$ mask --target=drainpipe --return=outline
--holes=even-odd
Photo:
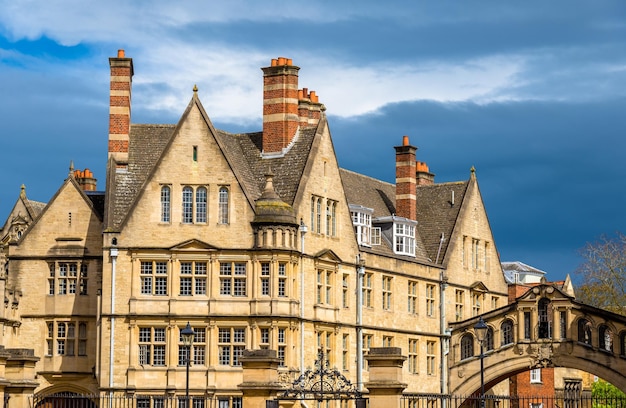
[[[110,402],[112,402],[113,392],[112,390],[113,386],[113,372],[114,350],[115,321],[115,298],[116,262],[118,254],[118,248],[110,248],[110,254],[112,267],[111,278],[111,299],[110,334],[110,342],[109,365],[109,384]],[[112,245],[117,245],[117,239],[113,237]]]
[[[357,309],[356,323],[357,345],[357,386],[359,391],[362,391],[363,383],[363,331],[362,322],[363,300],[362,298],[363,280],[365,272],[365,260],[358,254],[356,258],[357,268],[357,281],[356,300],[357,304],[356,311]]]
[[[300,311],[301,315],[300,328],[300,344],[301,342],[300,360],[301,374],[304,373],[304,369],[305,365],[304,361],[305,347],[304,321],[305,317],[305,307],[304,303],[305,295],[305,284],[304,266],[305,240],[305,234],[309,231],[301,218],[299,230],[301,235],[301,246],[300,269],[301,278],[300,293]]]
[[[447,357],[449,350],[449,340],[450,334],[446,327],[445,292],[447,285],[447,278],[445,275],[444,270],[440,270],[440,297],[440,332],[441,336],[440,347],[440,353],[441,357],[440,362],[440,394],[447,394]]]

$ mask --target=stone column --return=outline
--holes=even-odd
[[[386,347],[382,348],[371,348],[369,352],[365,357],[368,363],[369,377],[369,382],[365,383],[365,386],[369,392],[369,407],[387,407],[392,408],[401,406],[401,398],[403,391],[407,386],[407,383],[402,382],[402,373],[404,361],[408,358],[401,354],[401,349],[397,347]]]
[[[278,380],[278,367],[280,360],[277,356],[275,350],[263,349],[259,350],[245,350],[240,360],[243,368],[243,382],[237,386],[243,392],[243,405],[247,408],[266,408],[266,400],[273,399],[282,388],[282,384]]]

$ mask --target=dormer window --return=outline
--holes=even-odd
[[[415,223],[408,220],[401,221],[396,219],[394,222],[393,236],[394,248],[396,254],[415,256]]]
[[[368,246],[372,244],[371,240],[372,224],[372,217],[373,209],[355,205],[350,205],[351,216],[357,240],[359,245]]]

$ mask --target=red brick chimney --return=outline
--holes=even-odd
[[[109,132],[108,155],[114,158],[119,166],[126,166],[128,162],[129,135],[131,114],[131,99],[132,77],[134,73],[132,59],[130,58],[125,58],[124,50],[120,49],[116,58],[109,58],[110,66],[110,111]]]
[[[412,220],[417,220],[416,195],[416,155],[417,147],[410,146],[408,136],[404,136],[402,146],[395,146],[396,154],[396,215],[402,217]]]
[[[297,131],[299,122],[298,101],[298,75],[299,67],[292,65],[292,60],[282,57],[272,59],[270,67],[262,68],[264,85],[263,94],[263,135],[262,150],[264,154],[281,153],[292,141]]]

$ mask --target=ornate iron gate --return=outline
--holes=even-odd
[[[356,386],[354,385],[342,374],[336,368],[330,369],[328,361],[324,357],[324,353],[320,351],[313,369],[308,369],[304,372],[273,400],[266,401],[266,408],[278,408],[280,400],[310,400],[319,402],[333,400],[354,400],[356,408],[366,408],[366,400]]]

